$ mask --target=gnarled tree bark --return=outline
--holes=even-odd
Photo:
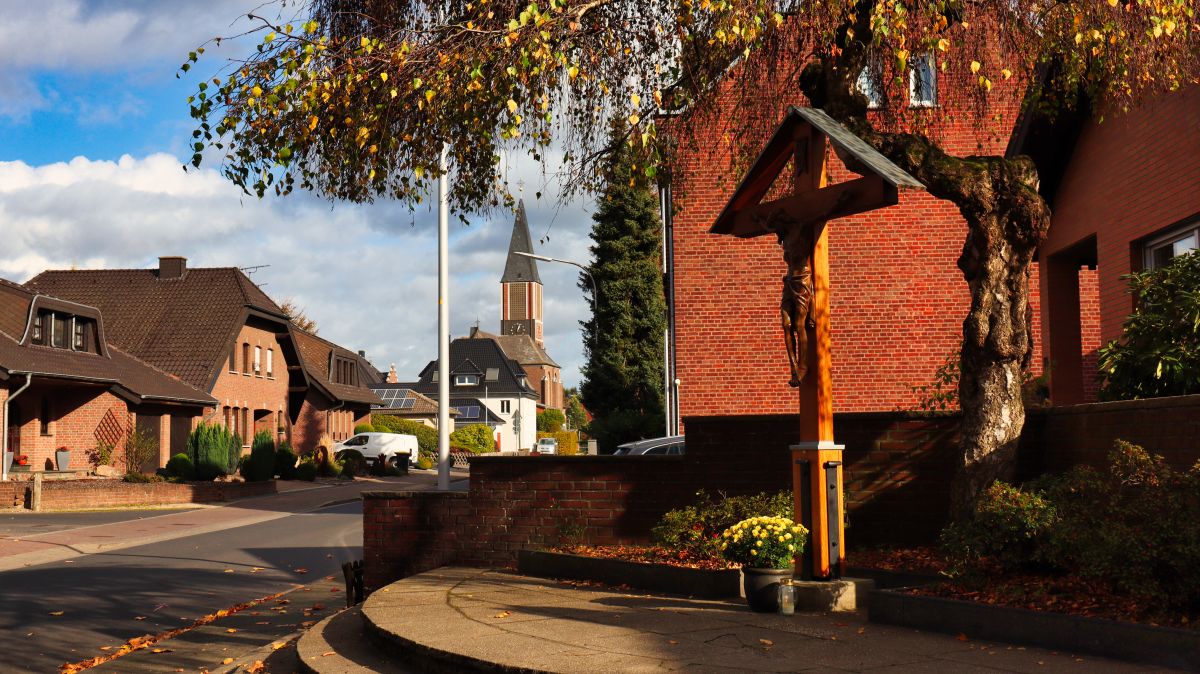
[[[996,480],[1013,478],[1016,452],[1025,417],[1022,395],[1023,376],[1032,356],[1032,312],[1028,299],[1030,267],[1035,250],[1049,227],[1050,209],[1037,192],[1037,171],[1029,157],[1006,158],[991,156],[954,157],[946,154],[929,139],[912,133],[878,133],[868,121],[865,99],[854,91],[853,83],[864,61],[862,52],[848,43],[835,56],[828,55],[811,63],[800,76],[800,86],[813,105],[823,109],[924,184],[933,196],[956,203],[969,228],[958,264],[971,291],[971,308],[964,323],[959,396],[962,418],[960,433],[961,462],[950,491],[955,517],[968,515],[978,494]]]

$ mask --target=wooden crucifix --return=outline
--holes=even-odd
[[[790,370],[789,385],[799,389],[800,443],[791,447],[795,518],[810,530],[809,544],[797,568],[797,577],[824,579],[839,577],[844,560],[841,446],[834,443],[833,414],[829,258],[826,221],[898,204],[900,189],[924,189],[921,184],[819,109],[792,107],[756,160],[709,232],[745,238],[774,235],[780,245],[788,269],[783,278],[779,317]],[[829,186],[826,151],[830,144],[846,168],[862,177]],[[763,202],[788,164],[792,163],[791,194]]]

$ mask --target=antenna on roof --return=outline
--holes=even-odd
[[[260,265],[251,266],[243,267],[239,267],[239,270],[247,274],[252,274],[261,269],[266,268],[272,265],[268,264],[262,264]]]

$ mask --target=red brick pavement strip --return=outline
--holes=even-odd
[[[12,539],[0,537],[0,571],[66,559],[87,554],[106,552],[138,545],[180,538],[258,523],[316,509],[329,504],[355,500],[362,491],[385,489],[423,491],[436,489],[436,473],[418,473],[406,477],[361,479],[308,489],[294,489],[271,496],[251,498],[221,506],[200,508],[186,512],[143,519],[91,526]]]

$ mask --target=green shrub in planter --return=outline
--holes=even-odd
[[[220,476],[228,474],[230,438],[228,431],[223,426],[200,423],[189,435],[187,443],[187,452],[193,463],[195,480],[210,481]]]
[[[717,557],[721,554],[719,537],[724,531],[741,521],[756,516],[789,517],[793,514],[792,494],[786,491],[770,494],[764,492],[757,495],[714,498],[703,490],[697,493],[697,500],[695,504],[667,512],[651,532],[655,543],[664,547],[686,550],[700,557]]]
[[[274,472],[280,479],[287,480],[292,480],[296,479],[296,472],[297,456],[285,440],[275,452],[275,459]]]
[[[942,532],[941,541],[951,573],[956,574],[972,569],[978,569],[982,560],[994,560],[1003,570],[1013,570],[1030,566],[1035,559],[1034,553],[1040,540],[1058,521],[1058,513],[1053,503],[1039,492],[1026,492],[1002,482],[996,482],[978,497],[971,519],[953,523]]]
[[[356,425],[353,430],[353,434],[376,432],[375,428],[372,424],[366,423],[361,423]]]
[[[261,431],[254,436],[250,455],[244,463],[242,471],[243,477],[248,481],[266,481],[271,479],[274,473],[276,454],[273,436],[269,431]]]
[[[297,479],[310,482],[315,481],[318,472],[316,464],[310,459],[305,459],[299,463],[296,469],[296,475]]]
[[[179,453],[170,458],[166,464],[165,471],[168,477],[174,477],[185,481],[195,479],[195,470],[194,465],[190,457],[184,453]]]

